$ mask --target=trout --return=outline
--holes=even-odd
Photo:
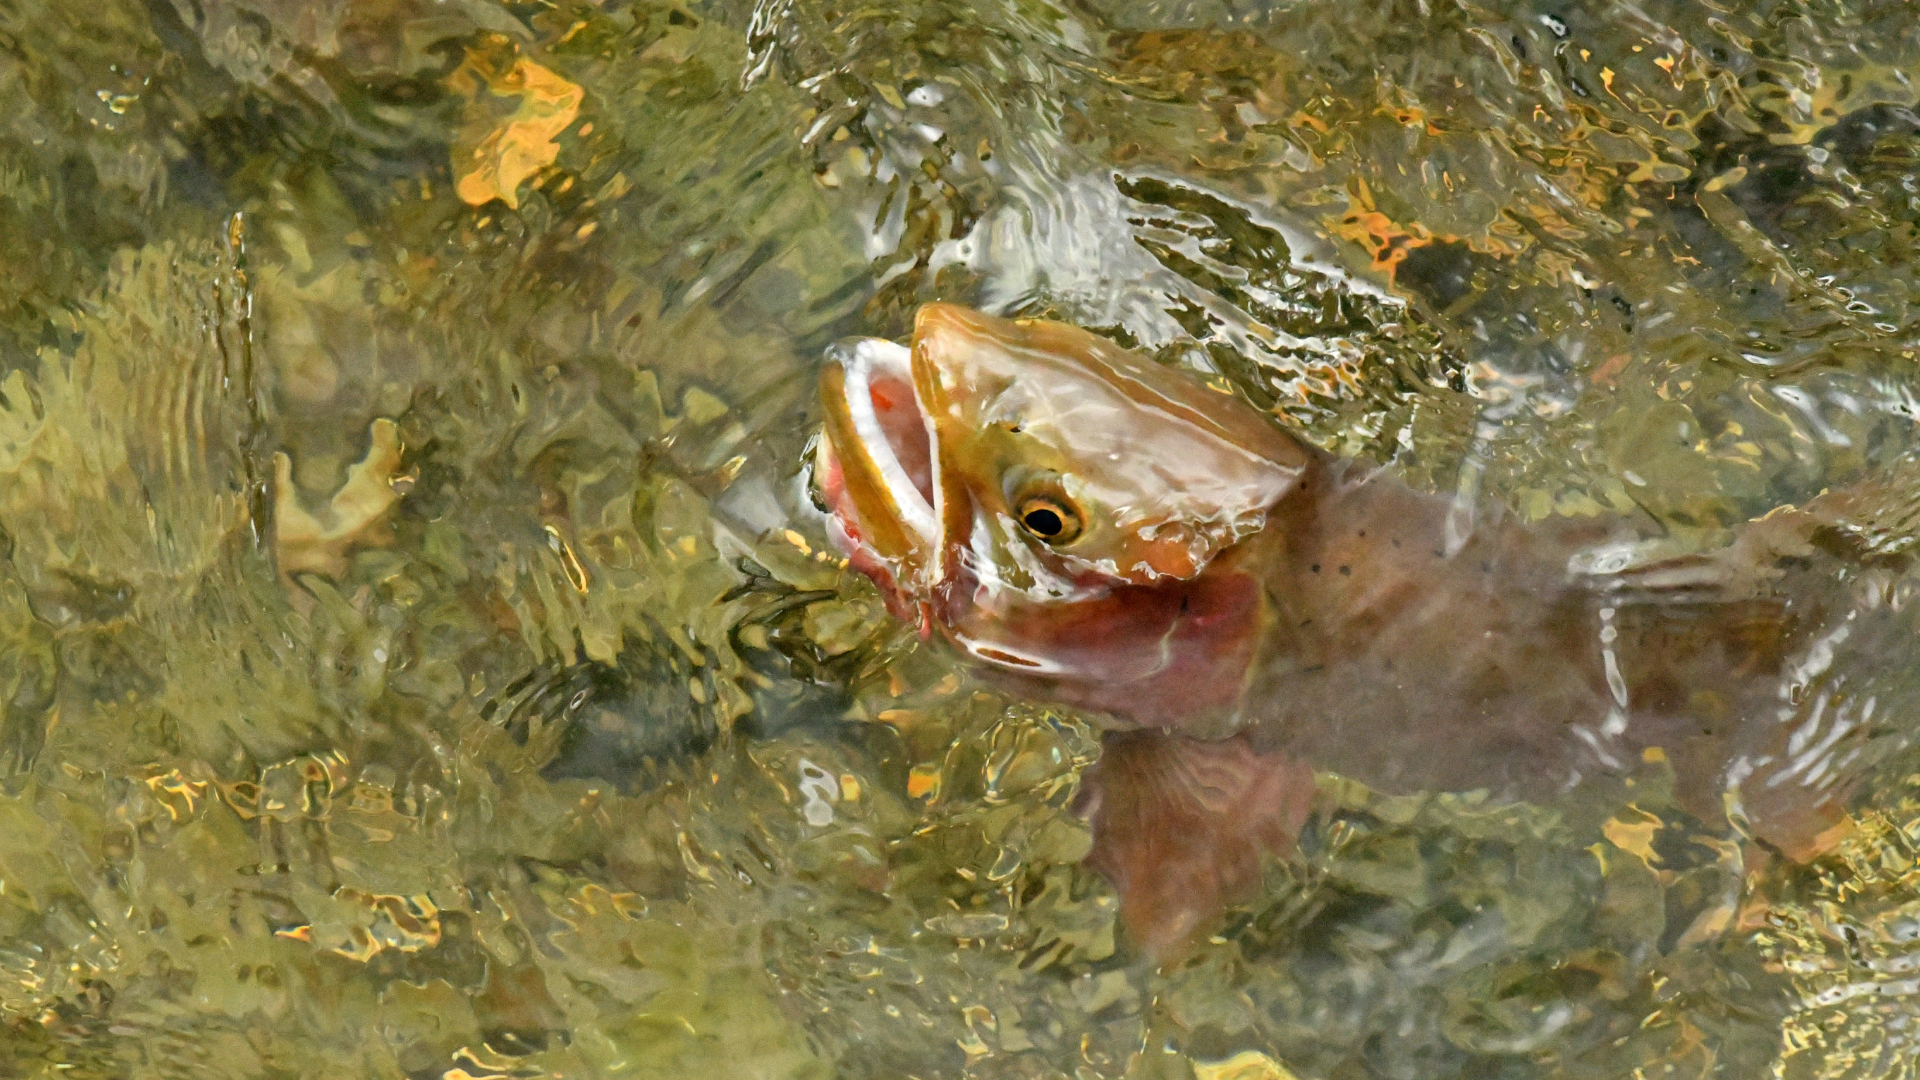
[[[1851,600],[1834,575],[1807,570],[1815,517],[1787,510],[1749,524],[1730,547],[1689,553],[1627,518],[1522,522],[1501,507],[1419,492],[1378,467],[1314,449],[1254,406],[1070,324],[998,318],[938,302],[919,309],[910,345],[865,338],[835,346],[821,378],[825,424],[812,469],[834,542],[878,588],[893,614],[950,643],[1004,686],[1095,715],[1107,734],[1082,796],[1096,839],[1090,862],[1115,885],[1127,934],[1153,956],[1171,956],[1258,887],[1262,857],[1288,855],[1313,806],[1314,770],[1336,773],[1386,793],[1485,790],[1498,799],[1548,801],[1586,780],[1666,755],[1682,808],[1710,823],[1735,818],[1750,835],[1795,859],[1816,853],[1842,818],[1852,776],[1835,758],[1861,742],[1830,738],[1819,757],[1804,753],[1807,672],[1847,632]]]

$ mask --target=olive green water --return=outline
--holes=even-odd
[[[1470,795],[1385,799],[1331,779],[1301,849],[1185,963],[1158,972],[1127,947],[1071,803],[1099,737],[1080,717],[987,693],[941,649],[916,643],[830,555],[797,483],[821,349],[841,335],[902,335],[915,305],[936,298],[1081,322],[1250,396],[1330,448],[1375,456],[1423,487],[1502,499],[1530,518],[1644,509],[1689,542],[1838,484],[1875,492],[1860,532],[1901,603],[1920,490],[1914,267],[1920,232],[1920,19],[1907,4],[1064,3],[355,0],[37,0],[0,9],[0,1077],[1165,1077],[1169,1078],[1906,1077],[1920,1072],[1920,757],[1897,755],[1863,786],[1849,837],[1810,867],[1788,867],[1674,809],[1661,764],[1544,807],[1490,806]],[[1835,671],[1897,699],[1920,655],[1843,653]]]

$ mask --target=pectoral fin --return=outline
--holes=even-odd
[[[1846,785],[1833,792],[1822,792],[1791,784],[1771,786],[1757,776],[1741,787],[1740,810],[1753,836],[1771,845],[1793,862],[1803,864],[1818,858],[1834,848],[1852,832],[1855,824],[1845,808],[1853,785]]]
[[[1113,733],[1106,738],[1102,758],[1090,772],[1088,804],[1096,844],[1088,862],[1111,880],[1120,897],[1122,925],[1133,942],[1162,962],[1174,958],[1217,922],[1228,906],[1252,898],[1260,887],[1262,855],[1288,855],[1310,810],[1315,788],[1309,768],[1280,754],[1257,754],[1245,736],[1209,743],[1155,731]]]

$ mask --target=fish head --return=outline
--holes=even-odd
[[[822,380],[826,425],[814,471],[841,546],[854,566],[876,581],[894,611],[1000,669],[1043,681],[1065,699],[1141,718],[1153,709],[1128,708],[1149,685],[1178,693],[1177,682],[1204,676],[1183,659],[1183,651],[1219,647],[1220,622],[1245,639],[1260,606],[1257,585],[1236,553],[1265,528],[1271,510],[1297,485],[1311,454],[1249,405],[1075,326],[1040,320],[1004,320],[945,303],[920,309],[910,348],[870,338],[837,347]]]

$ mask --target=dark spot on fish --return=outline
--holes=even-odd
[[[1443,558],[1445,557],[1443,549],[1434,549],[1433,555],[1437,558]]]
[[[1359,530],[1357,534],[1359,538],[1363,538],[1367,535],[1365,530]]]
[[[1305,620],[1304,620],[1299,624],[1299,628],[1304,628],[1310,625],[1314,621],[1310,618]]]
[[[1319,564],[1316,563],[1311,565],[1310,569],[1312,573],[1319,573],[1321,568]]]
[[[1191,598],[1188,596],[1182,596],[1180,604],[1180,611],[1183,615],[1189,612]]]
[[[1482,566],[1483,573],[1491,573],[1493,569],[1492,565],[1490,561],[1483,561]]]
[[[1347,565],[1343,565],[1339,567],[1339,573],[1344,576],[1351,576],[1351,567]]]
[[[1401,545],[1400,540],[1396,538],[1391,541],[1393,547],[1398,549]]]
[[[1302,673],[1312,673],[1324,670],[1325,666],[1324,664],[1316,664],[1302,669]]]

